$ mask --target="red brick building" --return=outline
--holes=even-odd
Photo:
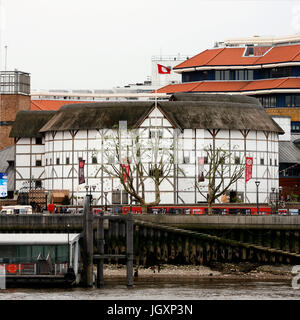
[[[15,120],[17,112],[21,110],[30,110],[30,74],[18,71],[1,71],[0,74],[0,150],[4,149],[14,144],[14,139],[9,138],[10,131]]]

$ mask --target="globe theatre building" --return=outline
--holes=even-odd
[[[85,185],[94,186],[93,196],[96,204],[109,204],[128,203],[128,196],[124,191],[119,179],[108,174],[106,168],[111,165],[110,150],[113,155],[113,149],[108,142],[107,136],[117,131],[121,121],[126,123],[128,129],[135,128],[146,145],[150,145],[154,133],[159,136],[162,145],[169,146],[176,140],[177,149],[169,148],[176,158],[168,175],[160,185],[161,203],[189,204],[205,201],[204,197],[195,188],[199,171],[199,158],[204,160],[203,168],[206,172],[209,166],[206,149],[209,145],[227,150],[231,154],[230,167],[240,166],[246,157],[253,157],[252,179],[245,183],[245,175],[229,188],[243,203],[256,203],[256,180],[260,181],[259,192],[261,202],[267,202],[272,187],[278,188],[278,135],[284,133],[280,126],[267,114],[257,99],[245,96],[235,96],[219,94],[175,94],[167,101],[108,102],[73,104],[63,106],[57,111],[19,111],[10,134],[15,139],[16,191],[29,182],[47,191],[58,190],[69,190],[72,204],[80,204],[86,192]],[[150,176],[151,164],[148,165],[149,174],[144,174],[146,203],[155,199],[155,190]],[[84,172],[85,184],[79,184],[79,160],[85,160]],[[207,180],[200,183],[205,194],[207,190]],[[113,195],[119,192],[123,195],[118,199]],[[139,188],[138,176],[135,185]]]

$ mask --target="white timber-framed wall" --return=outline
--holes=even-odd
[[[16,138],[15,149],[15,156],[16,178],[16,190],[19,191],[23,187],[28,188],[32,187],[33,188],[37,187],[41,184],[43,187],[45,178],[45,141],[44,137],[30,137],[22,138]]]
[[[154,106],[147,116],[138,125],[141,137],[148,141],[150,129],[163,130],[162,141],[177,138],[178,164],[174,164],[174,169],[161,185],[161,204],[173,203],[178,204],[188,204],[206,201],[195,188],[198,169],[197,158],[206,156],[204,148],[210,145],[223,148],[242,160],[246,156],[253,157],[252,179],[246,183],[244,176],[234,185],[230,189],[241,194],[245,203],[256,203],[256,180],[260,181],[259,192],[259,199],[260,203],[266,203],[273,187],[278,188],[278,132],[258,130],[231,130],[208,129],[199,128],[178,130],[172,122],[159,107]],[[35,145],[35,138],[22,138],[16,139],[16,187],[18,191],[30,178],[42,180],[42,185],[47,191],[65,189],[69,190],[72,198],[72,203],[80,205],[86,193],[85,186],[96,186],[93,196],[97,205],[105,205],[104,193],[107,192],[107,204],[112,204],[112,191],[123,190],[119,179],[110,177],[103,169],[103,165],[108,165],[108,160],[104,155],[104,150],[107,146],[106,136],[112,129],[99,128],[95,129],[54,131],[46,131],[42,145]],[[79,158],[85,159],[85,184],[78,185],[78,174]],[[146,202],[154,201],[154,190],[153,183],[149,180],[146,184]],[[42,167],[35,167],[36,159],[41,159]],[[207,191],[207,182],[203,182],[203,192]],[[185,176],[177,172],[178,168],[183,169]],[[208,170],[208,164],[204,164],[204,170]],[[183,163],[184,156],[187,160]],[[175,131],[179,133],[178,137]]]

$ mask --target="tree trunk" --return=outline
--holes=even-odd
[[[148,205],[144,204],[141,204],[142,214],[147,214],[147,211]]]
[[[212,215],[213,214],[212,207],[212,203],[213,205],[212,201],[209,200],[208,203],[208,215]]]

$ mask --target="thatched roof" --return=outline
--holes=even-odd
[[[176,93],[171,96],[169,100],[172,101],[212,101],[223,102],[238,103],[242,103],[259,104],[259,102],[256,98],[243,95],[218,94],[213,93],[209,93],[203,94],[205,93]]]
[[[10,137],[16,137],[14,138],[22,137],[26,138],[33,137],[40,137],[43,135],[39,131],[42,127],[45,124],[51,119],[56,112],[54,111],[20,111],[18,112],[10,133]]]
[[[176,123],[182,128],[186,128],[221,129],[260,130],[277,132],[281,134],[285,133],[282,129],[271,117],[264,109],[258,100],[252,97],[237,95],[238,96],[219,94],[176,94],[170,97],[171,102],[160,102],[159,104],[172,121]]]
[[[285,132],[280,127],[266,112],[257,99],[240,95],[236,96],[219,94],[176,94],[171,97],[170,101],[158,101],[158,106],[175,127],[182,129],[196,129],[194,128],[211,129],[260,130],[277,132],[281,134]],[[137,101],[133,102],[105,102],[93,103],[71,104],[63,106],[60,110],[49,115],[48,121],[35,119],[35,115],[41,114],[41,110],[32,115],[33,119],[32,122],[40,124],[35,126],[36,130],[39,126],[40,132],[52,131],[75,130],[110,128],[118,127],[119,121],[127,121],[128,128],[138,126],[154,107],[156,103],[148,101],[146,102]],[[22,129],[19,128],[20,119],[25,115],[24,111],[19,118],[19,114],[18,115],[12,131],[11,136],[17,136],[15,132],[24,134],[28,130],[34,132],[22,123]]]
[[[144,118],[153,107],[153,102],[108,102],[73,104],[63,106],[57,113],[40,131],[43,132],[57,130],[71,130],[90,129],[113,128],[118,126],[120,121],[127,121],[128,128],[133,127],[138,121],[140,119]]]

